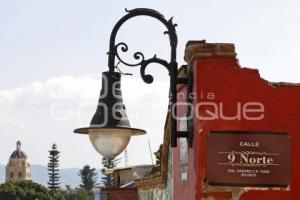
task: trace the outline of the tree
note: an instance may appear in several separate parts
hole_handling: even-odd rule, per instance
[[[49,156],[48,171],[49,179],[48,183],[48,187],[53,191],[55,191],[59,189],[60,182],[59,181],[60,178],[59,173],[59,161],[60,153],[57,149],[57,145],[55,144],[53,144],[51,150],[49,150]]]
[[[47,188],[39,184],[35,183],[31,181],[27,181],[23,181],[7,182],[3,184],[0,185],[0,199],[3,200],[18,200],[16,199],[25,200],[31,200],[35,199],[44,200],[50,200],[59,199],[57,198],[53,198]],[[63,198],[58,198],[63,200],[65,199]]]
[[[82,188],[77,188],[73,189],[69,186],[67,184],[66,189],[68,198],[67,196],[67,199],[70,200],[94,200],[94,197],[92,192],[88,192],[86,189]]]
[[[80,170],[78,175],[81,177],[81,181],[80,188],[86,189],[87,191],[91,192],[92,189],[96,186],[96,182],[97,176],[96,169],[94,168],[90,168],[90,166],[89,165],[85,165],[83,168],[83,169]]]
[[[0,185],[0,200],[56,200],[93,200],[94,198],[93,193],[86,190],[82,188],[77,188],[73,189],[69,186],[66,186],[66,190],[57,190],[54,192],[50,190],[46,187],[28,180],[23,180],[21,181],[6,182],[6,183]]]
[[[108,172],[109,170],[115,168],[120,161],[120,159],[112,158],[107,158],[103,157],[102,160],[102,164],[104,168],[101,170],[102,174],[102,183],[104,186],[105,187],[112,187],[113,185],[114,179],[112,174]]]

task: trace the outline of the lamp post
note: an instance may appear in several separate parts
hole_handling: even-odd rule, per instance
[[[176,29],[175,30],[176,24],[173,23],[172,19],[166,20],[163,15],[152,9],[139,8],[131,10],[126,10],[127,14],[118,21],[111,32],[108,56],[108,68],[110,69],[102,74],[102,87],[98,104],[97,109],[92,119],[89,127],[81,128],[74,130],[75,133],[84,134],[88,134],[92,144],[99,153],[105,157],[112,158],[116,156],[124,150],[130,141],[131,136],[142,135],[146,133],[144,130],[131,127],[126,114],[125,107],[123,103],[120,83],[122,74],[114,70],[117,68],[115,62],[116,58],[123,64],[131,67],[140,66],[140,73],[143,81],[149,84],[153,82],[153,76],[145,73],[145,69],[149,64],[156,63],[162,65],[168,70],[170,78],[169,105],[169,110],[171,118],[171,146],[176,148],[177,142],[177,138],[184,137],[188,139],[190,144],[192,144],[192,119],[190,106],[188,106],[189,110],[187,114],[190,120],[188,120],[188,127],[186,131],[178,131],[177,128],[176,105],[177,99],[177,84],[187,84],[188,94],[191,92],[192,84],[192,71],[188,70],[188,78],[178,78],[177,75],[178,65],[176,59],[177,38]],[[137,62],[138,63],[127,63],[118,55],[118,48],[123,52],[127,52],[128,48],[127,44],[123,42],[115,44],[116,34],[125,21],[137,16],[148,16],[156,19],[163,23],[167,29],[164,33],[169,35],[171,53],[171,57],[169,62],[155,56],[146,60],[142,52],[137,52],[133,55]],[[188,95],[188,101],[191,101],[190,95]]]

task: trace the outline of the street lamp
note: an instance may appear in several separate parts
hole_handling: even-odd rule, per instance
[[[190,146],[192,143],[192,125],[191,106],[188,106],[188,111],[187,130],[181,131],[177,131],[176,103],[177,101],[177,84],[187,84],[188,94],[192,91],[192,72],[189,68],[187,78],[178,78],[177,73],[178,65],[176,59],[177,38],[176,29],[175,31],[176,24],[173,23],[172,18],[170,20],[166,20],[163,15],[153,9],[138,8],[131,10],[126,10],[127,14],[117,22],[112,31],[110,38],[110,43],[108,55],[108,65],[109,71],[103,72],[102,77],[102,87],[98,104],[97,109],[92,119],[89,127],[77,129],[73,132],[81,134],[88,134],[92,144],[99,153],[105,157],[112,158],[121,153],[129,143],[131,136],[142,135],[146,133],[143,129],[131,128],[130,124],[128,120],[122,98],[121,86],[120,82],[122,73],[114,71],[118,68],[115,63],[116,58],[123,64],[131,67],[140,66],[140,73],[143,81],[149,84],[153,82],[153,77],[145,72],[146,67],[150,64],[155,63],[162,65],[168,70],[170,78],[169,106],[169,110],[171,117],[171,146],[176,148],[177,142],[177,138],[184,137],[188,139]],[[122,42],[115,45],[116,34],[123,23],[136,16],[149,16],[158,20],[164,24],[168,30],[163,33],[170,35],[169,36],[171,51],[171,60],[168,62],[155,56],[149,59],[145,59],[143,53],[139,52],[134,53],[134,57],[137,61],[137,63],[127,63],[119,56],[118,51],[119,47],[124,52],[128,52],[128,47],[126,43]],[[188,102],[191,101],[191,95],[187,95]]]

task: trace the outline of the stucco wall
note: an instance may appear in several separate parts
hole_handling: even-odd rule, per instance
[[[172,200],[173,198],[173,176],[172,153],[172,149],[169,150],[168,159],[168,165],[166,186],[156,187],[151,188],[147,189],[139,189],[138,192],[138,199],[141,200]]]
[[[194,171],[196,179],[195,185],[181,185],[179,180],[173,180],[177,183],[174,187],[174,197],[179,200],[181,199],[198,200],[202,199],[215,200],[221,199],[250,200],[280,200],[278,199],[291,200],[300,199],[300,159],[296,159],[300,157],[300,125],[299,121],[300,117],[300,85],[287,83],[271,83],[263,79],[256,69],[241,67],[238,61],[235,57],[235,53],[233,44],[208,44],[204,42],[197,42],[189,45],[186,52],[186,60],[193,66],[194,78],[194,88],[196,95],[194,103],[207,102],[218,105],[222,104],[223,113],[227,116],[235,116],[238,111],[237,107],[238,103],[243,104],[250,102],[258,102],[264,105],[264,118],[255,121],[246,119],[242,117],[230,120],[223,118],[218,111],[218,118],[210,120],[201,120],[196,117],[195,124],[195,138],[193,148],[189,152],[194,159],[195,163],[189,165],[191,171]],[[208,134],[212,131],[275,131],[288,133],[291,139],[292,161],[291,174],[292,174],[290,186],[284,188],[260,187],[239,187],[213,186],[208,184],[206,178],[206,160],[208,155],[206,151]],[[208,111],[216,111],[210,106],[202,106],[198,107],[194,105],[196,109],[197,115],[206,116],[210,116]],[[180,172],[180,166],[179,159],[174,159],[174,171]],[[174,179],[181,179],[178,173],[174,175]],[[179,156],[177,148],[177,155],[173,155],[175,158]],[[187,196],[193,194],[192,199]],[[219,105],[218,109],[222,109]]]

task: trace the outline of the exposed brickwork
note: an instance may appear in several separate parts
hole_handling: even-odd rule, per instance
[[[138,197],[136,188],[103,188],[101,192],[105,194],[106,197],[105,200],[138,200]]]

